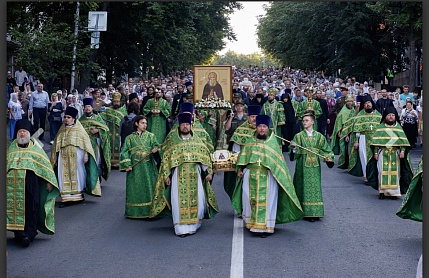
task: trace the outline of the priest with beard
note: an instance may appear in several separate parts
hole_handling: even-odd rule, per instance
[[[100,176],[100,183],[102,176],[106,181],[110,173],[111,167],[110,130],[109,130],[100,114],[95,114],[93,109],[94,105],[94,100],[91,98],[83,98],[84,114],[79,119],[80,122],[90,138],[93,149],[95,154]]]
[[[396,109],[392,106],[388,106],[383,112],[382,119],[373,136],[371,141],[371,145],[374,149],[374,158],[377,162],[377,175],[375,181],[370,183],[374,189],[378,190],[379,194],[379,199],[383,199],[387,197],[394,199],[406,193],[413,176],[410,158],[408,150],[410,145],[404,132],[401,126],[397,121],[398,117]]]
[[[171,112],[171,108],[169,104],[166,100],[162,98],[163,96],[163,90],[155,89],[155,97],[148,100],[143,108],[143,113],[147,118],[147,130],[152,133],[156,136],[158,142],[161,144],[163,143],[167,135],[168,125],[168,120]]]
[[[292,180],[281,150],[273,131],[269,129],[270,123],[270,117],[266,115],[258,115],[256,118],[256,129],[252,136],[242,147],[236,162],[238,181],[232,196],[232,204],[237,213],[241,215],[246,227],[250,232],[263,238],[270,234],[274,233],[275,224],[294,222],[303,218],[303,212],[294,188]]]
[[[257,105],[248,105],[248,113],[246,121],[239,126],[239,127],[235,129],[228,143],[228,150],[234,153],[239,153],[242,146],[246,144],[252,137],[256,129],[256,118],[259,114],[261,110],[261,106]],[[235,171],[230,172],[224,172],[224,188],[229,197],[231,198],[235,188],[237,180],[237,176]]]
[[[13,139],[7,150],[6,186],[7,206],[6,218],[7,222],[7,230],[13,231],[15,235],[15,241],[24,247],[28,247],[38,233],[37,231],[50,235],[55,234],[55,223],[54,214],[55,200],[59,193],[57,179],[45,151],[30,136],[33,131],[33,127],[31,123],[28,119],[22,119],[17,121]]]
[[[333,131],[330,146],[335,155],[339,155],[338,160],[338,168],[343,169],[347,169],[349,160],[350,146],[349,142],[345,143],[345,136],[342,136],[343,133],[347,134],[347,130],[344,128],[349,120],[353,118],[356,114],[353,95],[348,94],[346,98],[346,103],[336,117]]]
[[[374,152],[370,145],[374,133],[382,118],[380,113],[375,109],[375,105],[370,95],[364,95],[358,105],[359,113],[344,124],[342,136],[345,136],[345,141],[347,144],[350,140],[350,149],[348,169],[348,173],[354,176],[361,177],[363,176],[365,185],[373,185],[369,181],[374,181],[373,177],[376,175],[376,163],[373,157]]]
[[[77,118],[78,111],[72,107],[67,107],[65,112],[64,123],[59,130],[52,146],[51,155],[51,164],[57,176],[62,201],[60,207],[70,204],[76,203],[84,200],[84,193],[97,197],[101,197],[101,190],[99,178],[99,173],[93,148],[89,137],[85,130]]]
[[[151,99],[155,97],[155,88],[153,86],[149,86],[148,88],[147,86],[147,94],[144,98],[143,96],[142,102],[140,108],[140,114],[143,115],[144,115],[144,111],[143,110],[144,106],[145,106],[149,99]]]
[[[157,181],[155,186],[150,215],[152,217],[159,216],[169,216],[173,218],[174,229],[177,236],[184,237],[195,234],[201,226],[203,218],[213,218],[219,210],[213,189],[210,184],[213,174],[212,164],[210,152],[206,145],[192,129],[192,113],[183,113],[178,115],[178,125],[177,132],[171,132],[169,142],[163,154],[160,167]]]
[[[110,133],[110,138],[111,160],[111,166],[117,168],[119,167],[120,148],[121,140],[120,131],[120,127],[121,121],[127,113],[125,105],[121,106],[121,94],[118,92],[113,92],[112,95],[112,106],[106,108],[101,115],[103,119],[106,123],[109,129]]]
[[[319,102],[313,99],[313,88],[309,88],[307,95],[307,99],[299,103],[298,109],[296,113],[298,119],[301,123],[304,114],[311,112],[315,115],[316,119],[314,126],[314,130],[318,130],[318,119],[323,113],[321,106]],[[301,124],[301,130],[304,130],[304,128]]]

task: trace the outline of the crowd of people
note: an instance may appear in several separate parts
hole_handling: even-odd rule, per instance
[[[216,150],[226,150],[236,154],[235,170],[224,173],[224,187],[233,207],[251,232],[264,237],[274,232],[275,224],[291,222],[303,219],[314,222],[325,216],[322,193],[321,161],[332,167],[338,154],[337,167],[348,171],[351,175],[362,177],[365,184],[377,190],[380,199],[390,198],[394,199],[406,193],[413,177],[413,170],[409,158],[410,150],[422,144],[422,110],[423,97],[409,91],[409,86],[405,85],[393,92],[382,89],[378,91],[365,81],[361,84],[352,77],[344,79],[325,77],[323,73],[285,68],[261,68],[250,66],[246,68],[234,68],[231,92],[231,109],[196,108],[193,88],[193,74],[190,70],[138,80],[130,77],[128,81],[97,88],[88,87],[80,94],[75,88],[69,95],[65,89],[49,94],[45,91],[42,83],[38,82],[33,92],[22,91],[24,83],[18,83],[8,71],[8,86],[14,87],[9,96],[8,107],[11,144],[8,150],[8,191],[22,190],[22,186],[37,186],[48,192],[43,194],[44,202],[29,211],[34,211],[33,221],[23,222],[24,217],[8,216],[8,229],[15,231],[15,239],[26,247],[35,237],[34,229],[53,234],[54,225],[52,217],[49,230],[38,227],[37,211],[48,204],[52,210],[52,198],[61,197],[60,207],[84,201],[85,194],[101,197],[101,180],[107,180],[113,168],[126,173],[125,217],[132,218],[172,217],[176,235],[183,237],[195,233],[202,224],[202,219],[215,217],[219,210],[211,182],[217,169],[213,166],[212,155]],[[49,162],[42,174],[38,173],[37,157],[30,157],[21,163],[22,148],[39,148],[36,153],[41,156],[39,141],[44,139],[46,117],[49,122],[49,141],[52,146],[51,158],[43,157],[42,161]],[[284,152],[297,164],[292,178],[284,158]],[[19,195],[20,199],[36,198],[25,191],[25,196]],[[16,185],[16,176],[25,182]]]

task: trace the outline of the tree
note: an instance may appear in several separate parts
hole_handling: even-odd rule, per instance
[[[70,71],[72,66],[73,32],[69,26],[73,26],[75,7],[72,3],[60,2],[9,2],[7,7],[8,11],[8,32],[11,36],[12,40],[19,45],[15,59],[16,63],[24,66],[28,73],[38,77],[45,85],[46,90],[51,93],[53,89],[54,83],[66,76],[70,76]],[[76,70],[82,72],[84,66],[89,66],[97,70],[97,65],[88,62],[87,59],[89,53],[88,34],[82,31],[78,39],[78,47],[76,63]],[[84,11],[95,7],[89,3],[82,6]],[[86,19],[81,19],[81,30],[83,23],[88,20]]]
[[[401,37],[401,30],[414,34],[416,33],[408,27],[412,25],[417,30],[421,24],[421,3],[389,2],[376,2],[372,3],[356,2],[312,2],[310,6],[309,2],[274,2],[266,11],[266,15],[260,18],[257,32],[259,45],[264,51],[282,62],[295,68],[311,68],[315,70],[322,70],[327,74],[335,74],[340,68],[342,76],[352,75],[361,80],[378,79],[381,72],[395,64],[401,64],[398,60],[404,52],[404,47]],[[389,20],[389,9],[392,6],[399,7]],[[395,28],[385,28],[391,20],[399,22],[394,24]],[[415,24],[411,24],[411,15],[417,18]],[[412,42],[414,37],[408,35],[407,40]]]
[[[386,39],[396,42],[395,47],[393,50],[397,55],[392,57],[393,58],[390,62],[391,67],[395,66],[396,70],[400,71],[403,69],[409,70],[409,84],[411,90],[415,90],[416,70],[416,54],[419,53],[422,45],[422,28],[423,24],[422,15],[422,2],[375,2],[373,3],[368,3],[367,6],[376,12],[383,14],[384,20],[385,28],[390,36]],[[404,53],[408,59],[403,60]]]
[[[247,67],[250,65],[255,65],[261,68],[267,65],[271,65],[275,67],[279,67],[280,65],[278,62],[270,58],[257,53],[247,54],[248,55],[243,54],[239,54],[233,51],[228,51],[223,55],[216,55],[211,65],[234,65],[242,68]]]
[[[208,61],[216,51],[221,50],[224,45],[223,38],[236,39],[228,22],[228,16],[234,9],[238,9],[242,6],[235,2],[110,2],[108,10],[109,16],[107,32],[102,34],[99,55],[97,60],[107,73],[107,80],[119,79],[124,73],[131,73],[135,75],[155,74],[159,72],[168,72],[174,70],[189,68],[196,64],[201,64]]]
[[[234,10],[242,7],[240,3],[223,1],[205,2],[107,2],[83,2],[80,6],[79,30],[76,66],[76,70],[81,78],[81,88],[86,87],[91,80],[96,81],[98,75],[104,73],[108,82],[122,79],[124,75],[137,76],[145,74],[155,75],[181,69],[190,68],[194,65],[209,62],[217,51],[221,50],[224,45],[223,39],[234,40],[235,36],[227,19]],[[70,26],[74,26],[76,2],[8,2],[8,33],[12,35],[12,40],[20,44],[19,55],[25,64],[31,56],[32,63],[25,68],[30,72],[43,70],[49,81],[58,77],[70,77],[73,42],[73,33]],[[88,11],[103,10],[108,12],[107,31],[101,33],[100,46],[98,50],[90,50],[90,34],[86,31]],[[55,57],[55,63],[44,63],[48,55]],[[58,37],[61,41],[59,48]],[[56,53],[49,53],[52,49]]]

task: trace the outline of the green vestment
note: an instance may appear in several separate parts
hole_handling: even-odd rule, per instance
[[[216,127],[217,120],[216,119],[216,111],[214,110],[201,110],[200,112],[203,116],[204,117],[204,121],[201,123],[203,127],[209,135],[212,145],[215,146],[216,142],[216,129],[213,129],[213,126]]]
[[[172,170],[178,171],[178,180],[180,212],[180,224],[196,224],[199,222],[198,215],[198,174],[202,175],[202,180],[206,202],[206,206],[207,212],[204,217],[211,218],[219,211],[214,192],[210,184],[205,178],[205,173],[197,173],[196,166],[200,164],[208,166],[207,170],[208,174],[213,173],[210,153],[206,143],[200,139],[196,133],[192,134],[191,138],[187,140],[182,140],[177,131],[170,134],[170,141],[163,153],[161,164],[157,181],[155,187],[150,216],[153,217],[160,215],[171,216],[171,185],[166,188],[165,183],[166,179],[172,174]]]
[[[376,109],[371,113],[366,113],[363,108],[357,115],[351,118],[345,123],[342,134],[341,133],[342,138],[349,135],[350,143],[351,148],[349,158],[348,173],[354,176],[360,177],[363,176],[362,168],[359,156],[359,150],[353,147],[354,143],[359,141],[359,138],[356,133],[360,133],[360,135],[365,135],[366,154],[367,168],[367,178],[375,175],[376,164],[373,158],[373,151],[370,146],[371,144],[372,137],[375,131],[381,120],[381,115]]]
[[[276,135],[282,137],[281,126],[285,124],[285,117],[284,108],[282,104],[276,100],[274,99],[272,103],[268,101],[263,104],[260,114],[263,115],[267,115],[271,118],[270,125],[270,129],[272,129]],[[280,145],[284,144],[282,140],[278,138],[275,139],[278,141],[279,145]]]
[[[422,213],[423,199],[423,191],[422,193],[423,187],[423,154],[421,159],[407,191],[402,203],[400,207],[396,213],[396,215],[404,219],[410,219],[416,221],[422,222],[423,217]]]
[[[210,152],[211,153],[215,152],[214,151],[214,147],[211,141],[210,135],[209,135],[201,124],[198,120],[192,122],[192,130],[193,134],[196,134],[206,145]],[[170,131],[165,140],[162,144],[162,155],[166,148],[167,149],[169,145],[171,140],[171,136],[178,133],[178,131],[179,125],[177,120],[176,120],[173,125]],[[194,115],[194,119],[196,118]]]
[[[241,147],[243,145],[249,142],[253,138],[255,130],[255,126],[251,125],[247,120],[237,128],[234,132],[231,137],[229,146],[229,150],[232,151],[233,144],[235,143]],[[224,189],[225,191],[231,199],[237,182],[237,177],[236,172],[224,172]]]
[[[171,108],[169,103],[165,99],[161,98],[157,101],[153,98],[148,100],[143,108],[143,113],[148,119],[147,130],[155,135],[159,143],[163,143],[166,137],[167,133],[167,122],[169,117],[171,113]],[[161,113],[152,113],[151,110],[159,110]]]
[[[101,195],[101,188],[99,178],[99,173],[93,148],[91,144],[91,140],[79,121],[78,119],[72,127],[66,127],[64,123],[60,128],[55,138],[51,151],[51,156],[50,161],[55,170],[57,175],[62,175],[63,182],[61,195],[64,194],[73,194],[82,193],[77,189],[76,175],[70,175],[69,173],[77,173],[76,169],[77,165],[75,165],[76,161],[75,157],[76,153],[75,146],[81,149],[88,154],[88,160],[85,164],[86,174],[86,180],[84,192],[90,195],[100,197]],[[63,155],[63,164],[60,168],[64,171],[58,171],[59,166],[58,163],[58,156],[61,150],[65,151]],[[65,188],[64,184],[68,184]],[[67,167],[64,170],[62,167]]]
[[[372,137],[371,144],[374,148],[374,152],[378,154],[380,149],[381,151],[379,156],[379,160],[382,159],[382,172],[379,174],[377,168],[377,180],[371,182],[371,186],[379,191],[378,184],[380,188],[379,193],[384,193],[384,190],[389,189],[397,189],[399,183],[400,187],[401,193],[405,194],[413,176],[409,153],[407,150],[410,145],[404,132],[400,124],[396,122],[395,124],[391,126],[384,123],[380,123]],[[398,149],[404,152],[404,159],[399,159]],[[400,174],[398,178],[398,166]]]
[[[321,108],[320,103],[317,101],[312,99],[311,101],[307,100],[305,100],[299,103],[298,110],[296,113],[296,116],[299,121],[302,121],[303,116],[309,109],[313,111],[316,119],[314,122],[313,129],[317,131],[317,120],[323,112]],[[301,124],[301,129],[302,131],[303,127]]]
[[[22,148],[18,146],[17,140],[12,141],[7,150],[6,188],[7,207],[6,216],[8,230],[24,230],[25,222],[25,185],[26,171],[32,171],[41,179],[40,188],[40,204],[37,227],[39,231],[45,234],[55,234],[55,228],[54,210],[56,197],[59,196],[58,182],[49,160],[44,150],[36,143],[34,143],[31,139],[27,148]],[[53,190],[49,193],[46,189],[47,182],[53,186]]]
[[[125,106],[121,106],[120,108],[116,109],[112,107],[107,107],[104,112],[100,114],[107,125],[109,129],[110,133],[110,138],[111,160],[111,164],[114,165],[119,163],[120,145],[121,137],[119,133],[120,123],[123,117],[127,115]]]
[[[282,153],[275,136],[271,130],[269,138],[263,141],[256,140],[254,136],[248,139],[247,144],[242,146],[241,150],[238,156],[236,165],[237,169],[247,168],[250,172],[249,186],[250,190],[249,194],[251,209],[251,215],[247,225],[250,226],[263,229],[267,222],[266,215],[268,204],[268,194],[267,190],[268,186],[268,171],[270,171],[276,181],[279,188],[278,193],[278,199],[275,223],[286,223],[300,220],[303,216],[303,212],[295,191],[291,177]],[[241,215],[243,206],[242,204],[243,178],[239,178],[232,197],[232,204],[237,213]]]
[[[322,194],[321,177],[321,168],[319,156],[299,147],[296,147],[294,156],[296,161],[295,174],[294,172],[293,182],[298,197],[304,213],[304,217],[324,217],[324,206]],[[330,159],[334,161],[334,155],[329,146],[325,137],[314,129],[312,136],[308,136],[307,131],[303,130],[294,136],[293,140],[297,145],[301,146]],[[293,147],[289,146],[291,152],[293,151]]]
[[[341,137],[342,132],[345,124],[347,120],[355,116],[355,112],[354,105],[350,110],[345,104],[339,113],[336,118],[332,135],[331,145],[331,149],[335,155],[339,155],[338,160],[338,168],[343,169],[347,169],[349,159],[348,152],[348,142],[345,142],[345,137]],[[340,133],[340,137],[338,137],[338,133]]]
[[[155,135],[145,130],[140,136],[137,132],[134,132],[125,139],[121,152],[120,171],[126,171],[124,170],[132,166],[132,170],[126,173],[126,193],[125,216],[131,218],[146,218],[150,217],[150,208],[151,208],[154,189],[158,176],[158,170],[155,161],[151,152],[153,149],[159,146]]]
[[[101,116],[102,115],[94,114],[89,119],[86,115],[82,115],[79,120],[85,130],[90,138],[93,149],[96,156],[96,161],[101,161],[101,175],[106,181],[110,173],[111,167],[111,156],[110,133],[109,129],[106,125]],[[94,128],[99,130],[97,134],[92,134],[90,130]],[[98,143],[98,139],[100,140],[100,144]],[[97,156],[100,155],[100,157]]]
[[[254,134],[256,130],[256,127],[252,125],[247,121],[246,121],[237,128],[234,132],[229,142],[233,142],[241,146],[241,145],[248,144],[248,142],[253,140]]]

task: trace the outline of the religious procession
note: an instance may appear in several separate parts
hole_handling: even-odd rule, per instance
[[[412,277],[422,277],[423,201],[423,2],[355,1],[123,1],[1,1],[7,20],[5,38],[7,80],[5,94],[5,195],[3,199],[4,242],[0,246],[0,277],[88,277],[92,278],[117,277],[232,277]]]
[[[230,66],[201,66],[165,78],[160,76],[145,80],[131,78],[115,87],[111,83],[105,88],[89,88],[81,95],[76,92],[66,99],[67,92],[59,91],[51,95],[51,100],[44,97],[43,85],[30,94],[27,117],[15,118],[16,122],[10,124],[12,137],[7,150],[7,230],[14,232],[14,241],[27,248],[39,232],[51,235],[55,233],[54,209],[85,203],[85,196],[102,197],[102,182],[118,172],[126,172],[125,184],[124,217],[132,219],[154,219],[166,217],[172,218],[175,236],[185,237],[196,233],[205,219],[210,219],[222,212],[212,186],[214,175],[223,175],[223,186],[233,208],[251,234],[264,238],[274,233],[276,225],[302,220],[311,222],[322,221],[325,215],[324,202],[322,191],[323,172],[336,167],[347,171],[350,175],[362,178],[362,183],[373,188],[379,199],[397,199],[404,195],[402,206],[399,202],[397,216],[422,222],[422,158],[418,168],[414,172],[409,154],[421,144],[423,95],[409,92],[406,84],[395,93],[371,88],[366,81],[361,84],[351,77],[346,80],[325,77],[322,73],[308,72],[286,68],[234,68]],[[59,114],[59,126],[53,121],[49,128],[55,130],[53,140],[47,144],[34,115],[44,109],[49,118],[54,113]],[[12,93],[9,105],[10,113],[15,116],[13,107],[22,104],[17,102],[16,93]],[[286,160],[296,162],[293,174],[288,168]],[[44,146],[50,146],[50,158],[45,151]],[[234,77],[229,79],[221,74]]]

